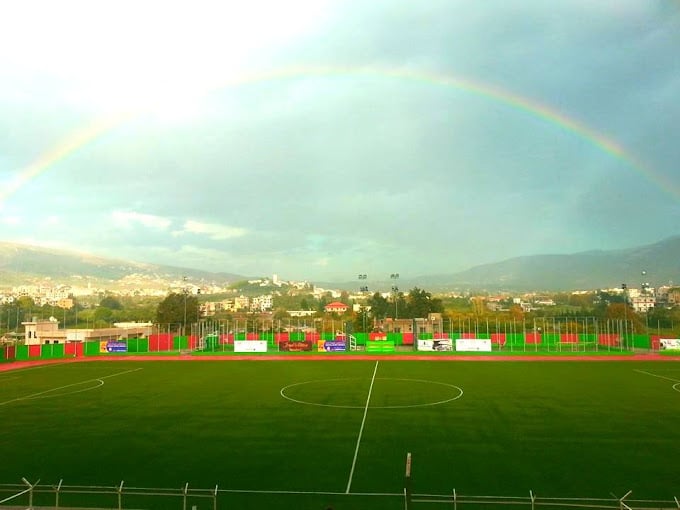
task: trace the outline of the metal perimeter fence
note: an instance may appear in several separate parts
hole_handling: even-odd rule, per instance
[[[550,497],[539,496],[530,490],[526,496],[476,496],[459,494],[454,488],[449,494],[436,494],[416,493],[412,491],[410,475],[410,463],[408,461],[403,492],[373,494],[367,493],[351,493],[276,491],[257,491],[221,489],[217,486],[211,489],[190,488],[188,483],[182,488],[149,488],[127,487],[122,480],[117,486],[79,486],[65,485],[61,481],[55,485],[32,483],[22,477],[22,484],[0,484],[0,510],[129,510],[146,508],[194,510],[221,509],[225,510],[239,508],[228,502],[227,494],[275,495],[292,497],[316,495],[321,496],[333,495],[360,499],[389,498],[394,500],[394,508],[410,510],[446,508],[456,510],[475,510],[493,508],[515,508],[519,510],[536,510],[540,509],[557,510],[589,509],[606,510],[680,510],[680,502],[677,497],[667,500],[631,499],[631,490],[621,497],[602,498]],[[373,505],[368,506],[352,504],[351,508],[363,508],[370,509]],[[320,509],[329,508],[321,505]]]

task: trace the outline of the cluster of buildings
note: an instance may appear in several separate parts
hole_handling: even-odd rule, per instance
[[[646,313],[656,306],[672,307],[680,305],[680,288],[668,285],[655,288],[651,287],[647,284],[643,284],[638,288],[629,288],[625,286],[618,288],[603,290],[608,294],[621,296],[636,313]],[[496,296],[484,297],[486,308],[492,311],[507,311],[510,300],[512,305],[519,305],[524,312],[535,311],[546,307],[557,306],[553,298],[534,295],[520,297]],[[571,294],[595,294],[595,291],[576,291]]]
[[[78,343],[90,341],[115,341],[130,338],[148,337],[153,331],[152,323],[129,322],[125,323],[115,323],[114,327],[108,328],[86,329],[59,329],[59,322],[54,318],[43,320],[32,317],[32,320],[21,322],[24,328],[26,345],[34,345]]]
[[[229,298],[218,301],[208,301],[204,302],[199,305],[200,314],[205,317],[212,316],[219,312],[225,311],[228,312],[264,312],[273,310],[273,294],[266,294],[254,297],[250,297],[241,295],[237,297]]]
[[[30,297],[37,305],[42,306],[47,305],[62,308],[69,309],[74,305],[72,297],[74,294],[72,287],[64,285],[51,286],[47,285],[23,285],[12,288],[9,292],[0,293],[0,304],[11,304],[22,297]]]

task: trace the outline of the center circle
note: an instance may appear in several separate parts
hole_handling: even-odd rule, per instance
[[[359,405],[330,403],[317,401],[317,399],[293,396],[295,389],[302,389],[312,393],[324,392],[324,385],[326,385],[325,397],[333,398],[332,386],[338,386],[340,390],[350,382],[365,380],[364,378],[337,378],[331,379],[313,380],[290,384],[280,389],[280,395],[285,399],[299,404],[323,407],[347,409],[365,409],[367,404]],[[457,400],[463,396],[463,390],[459,386],[441,382],[419,379],[393,378],[381,378],[377,377],[374,381],[386,381],[406,384],[411,388],[418,385],[432,385],[438,388],[440,394],[444,389],[454,396],[443,395],[424,402],[408,404],[390,405],[373,405],[368,401],[368,409],[398,409],[428,407],[440,405]]]

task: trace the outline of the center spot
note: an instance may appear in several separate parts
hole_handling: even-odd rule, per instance
[[[376,377],[374,382],[368,407],[370,409],[392,409],[426,407],[444,404],[459,399],[463,394],[463,390],[459,387],[451,384],[427,380],[399,378],[384,378]],[[365,409],[371,380],[364,378],[338,378],[334,379],[317,380],[295,383],[284,387],[279,391],[282,397],[298,404],[347,409]]]

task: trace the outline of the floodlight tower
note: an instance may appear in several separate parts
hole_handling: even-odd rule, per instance
[[[358,279],[362,282],[360,286],[360,292],[364,295],[368,293],[369,289],[365,282],[367,279],[367,274],[359,274]],[[363,333],[366,331],[366,308],[365,303],[362,308]]]
[[[621,287],[623,292],[624,316],[624,341],[626,340],[625,335],[627,331],[627,313],[628,301],[627,284],[622,282]]]
[[[188,289],[186,283],[188,279],[187,275],[182,277],[183,283],[184,306],[183,324],[182,333],[183,336],[186,336],[187,308],[187,299]]]
[[[399,273],[393,273],[390,275],[390,279],[394,282],[392,285],[391,289],[394,296],[395,308],[395,322],[398,318],[398,287],[396,283],[399,278]]]

